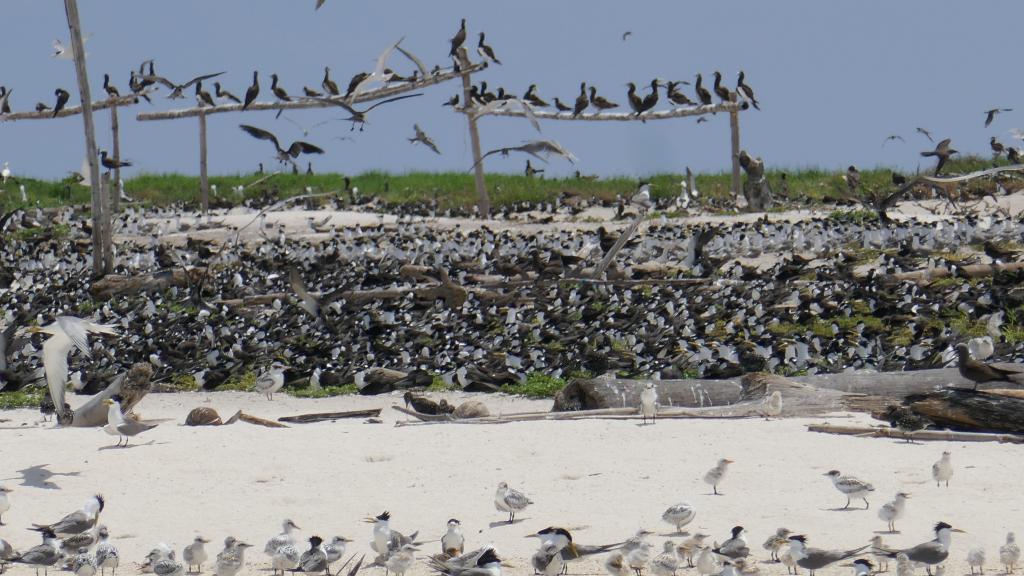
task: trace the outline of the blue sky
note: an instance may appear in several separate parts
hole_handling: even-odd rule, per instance
[[[269,95],[269,73],[277,72],[290,93],[300,93],[303,84],[318,87],[325,64],[342,86],[353,73],[371,69],[377,53],[397,39],[429,65],[445,64],[449,41],[462,17],[467,17],[474,46],[476,32],[483,31],[503,62],[475,78],[518,94],[536,82],[541,96],[571,101],[581,81],[595,84],[604,95],[624,105],[626,82],[648,83],[651,78],[688,79],[720,69],[731,82],[742,67],[762,103],[762,110],[741,114],[742,146],[777,167],[929,166],[917,153],[931,146],[914,128],[922,125],[966,152],[988,153],[988,138],[993,135],[1010,144],[1009,128],[1024,128],[1024,105],[1018,104],[1024,81],[1015,71],[1024,5],[1016,2],[939,2],[918,0],[841,2],[801,0],[714,2],[651,1],[643,2],[520,0],[516,2],[391,0],[329,0],[321,10],[313,11],[314,0],[79,0],[83,29],[93,36],[86,45],[94,100],[100,96],[104,71],[126,92],[129,69],[154,57],[158,73],[180,82],[198,74],[226,70],[222,84],[242,96],[255,68],[265,80],[262,94]],[[464,118],[439,105],[460,88],[454,82],[424,90],[424,96],[376,109],[354,143],[333,138],[351,135],[347,123],[335,122],[315,129],[305,139],[328,150],[326,156],[313,158],[315,170],[357,173],[367,170],[408,171],[468,170],[472,163]],[[699,125],[691,118],[641,124],[545,122],[542,137],[555,139],[578,156],[581,171],[603,175],[635,175],[681,170],[720,171],[729,167],[728,118],[721,115]],[[68,37],[62,1],[4,0],[0,41],[0,84],[15,88],[11,103],[16,110],[31,109],[38,100],[51,104],[56,86],[67,88],[78,102],[72,62],[50,58],[52,39]],[[80,116],[50,121],[0,122],[0,162],[8,160],[16,173],[54,179],[80,167],[84,151]],[[135,122],[133,111],[178,108],[190,100],[165,100],[165,90],[153,103],[121,112],[122,156],[137,163],[133,171],[198,173],[197,121]],[[210,170],[213,175],[252,171],[260,161],[272,165],[270,144],[251,139],[237,128],[241,122],[269,129],[287,142],[304,137],[295,126],[269,112],[216,115],[209,120]],[[484,150],[539,137],[522,119],[486,118],[480,122]],[[406,141],[416,121],[437,141],[442,157]],[[288,112],[295,121],[307,125],[344,115],[331,110]],[[521,172],[523,157],[487,159],[488,172]],[[97,114],[100,147],[109,147],[109,114]],[[1020,106],[984,128],[984,109]],[[549,175],[571,175],[573,166],[553,159]],[[895,132],[907,140],[881,146],[884,137]],[[399,71],[412,71],[398,56]]]

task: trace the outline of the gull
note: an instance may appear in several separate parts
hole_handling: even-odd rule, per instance
[[[687,525],[694,519],[696,512],[693,506],[685,501],[671,506],[662,514],[662,520],[670,524],[675,526],[678,533],[682,533],[682,527]]]
[[[971,571],[971,575],[975,573],[975,568],[978,567],[980,575],[984,573],[984,566],[986,558],[985,550],[979,546],[968,551],[966,559]]]
[[[409,142],[414,143],[418,142],[426,146],[438,155],[442,154],[432,139],[416,124],[414,124],[414,128],[415,134],[413,138],[408,138]]]
[[[240,570],[244,564],[244,555],[245,549],[252,546],[247,543],[241,542],[230,536],[225,539],[225,548],[217,555],[215,572],[216,576],[235,576]]]
[[[790,554],[797,566],[807,569],[813,576],[815,571],[828,565],[855,556],[868,547],[867,545],[852,550],[828,550],[806,547],[806,537],[802,535],[790,536]]]
[[[289,162],[295,167],[294,159],[303,154],[324,154],[324,149],[309,143],[301,141],[295,141],[286,149],[282,148],[276,136],[271,132],[249,125],[240,124],[239,127],[251,136],[258,139],[270,141],[274,146],[276,151],[276,159],[282,163]]]
[[[100,575],[106,574],[106,569],[110,568],[112,573],[117,569],[121,561],[118,555],[118,547],[108,541],[112,535],[104,528],[99,531],[99,543],[96,544],[96,565],[99,569]]]
[[[468,564],[457,562],[458,559],[445,560],[433,558],[428,561],[432,569],[439,573],[449,576],[501,576],[501,561],[493,548],[485,548],[476,558],[475,562]]]
[[[1010,112],[1014,109],[1004,108],[994,108],[985,111],[986,119],[984,125],[986,128],[991,125],[994,120],[995,116],[1003,112]]]
[[[721,483],[726,474],[729,464],[734,463],[734,461],[723,458],[718,461],[716,466],[705,473],[703,479],[706,484],[713,486],[713,492],[716,496],[721,494],[717,491],[717,485]]]
[[[499,153],[506,157],[511,152],[524,152],[546,163],[549,156],[554,155],[562,157],[574,164],[577,159],[573,154],[556,142],[552,140],[533,140],[519,146],[500,148],[489,151],[481,157],[481,161],[488,156]],[[477,167],[475,163],[470,169]]]
[[[400,549],[392,554],[385,563],[386,573],[393,572],[398,576],[403,576],[413,565],[415,561],[415,557],[414,552],[420,550],[411,543],[406,543]]]
[[[666,540],[663,544],[663,552],[654,558],[650,563],[651,572],[656,576],[674,576],[679,567],[679,559],[675,551],[676,547],[672,540]]]
[[[458,519],[453,518],[447,521],[447,528],[445,533],[441,538],[441,543],[442,553],[450,557],[454,557],[462,554],[464,550],[464,537],[462,531],[461,524]]]
[[[498,511],[509,512],[509,524],[513,523],[514,519],[516,513],[525,510],[527,506],[533,503],[525,494],[517,490],[510,488],[506,482],[499,482],[494,498],[495,507]]]
[[[42,346],[43,356],[43,364],[51,399],[54,405],[60,407],[65,406],[65,388],[68,378],[68,355],[73,348],[78,348],[87,359],[91,356],[88,340],[89,333],[118,335],[113,326],[98,324],[72,316],[58,316],[52,324],[44,326],[30,326],[24,330],[29,333],[41,333],[51,335]],[[70,421],[70,414],[64,413],[65,421]]]
[[[284,371],[286,367],[282,362],[274,361],[271,366],[256,379],[254,386],[254,390],[267,396],[268,400],[272,400],[273,394],[281,389],[284,384]],[[286,519],[285,534],[289,534],[289,530],[287,524],[292,522]],[[272,553],[269,548],[271,543],[269,541],[264,552]],[[288,543],[292,543],[289,536]],[[293,523],[292,527],[297,528]]]
[[[202,572],[202,564],[207,560],[208,555],[204,545],[211,542],[200,535],[194,536],[193,543],[186,546],[183,550],[182,556],[187,565],[188,572],[192,573],[192,566],[196,567],[196,573]]]
[[[149,424],[138,421],[134,419],[127,419],[123,416],[121,403],[123,399],[120,395],[114,395],[113,397],[103,400],[103,404],[108,405],[107,424],[104,429],[108,434],[119,437],[117,446],[121,446],[121,439],[124,438],[124,447],[127,447],[130,438],[141,433],[155,428],[157,424]]]
[[[95,559],[88,552],[88,548],[83,547],[79,549],[77,554],[72,558],[70,566],[71,572],[78,576],[95,576],[97,567]]]
[[[631,198],[630,203],[646,211],[653,207],[653,204],[650,197],[650,183],[641,181],[638,185],[637,190]]]
[[[934,527],[935,538],[931,540],[903,550],[876,549],[879,553],[883,553],[893,559],[900,553],[905,553],[909,560],[926,565],[926,569],[931,575],[931,566],[938,565],[945,561],[948,556],[951,543],[951,533],[956,532],[963,533],[964,531],[953,527],[947,523],[939,521]]]
[[[713,551],[718,554],[733,559],[744,558],[749,555],[749,548],[744,536],[745,529],[741,526],[734,526],[731,531],[731,537],[724,542],[719,546],[715,547]]]
[[[837,470],[832,470],[824,474],[824,476],[830,477],[836,489],[847,496],[847,502],[843,509],[848,509],[852,498],[861,498],[865,503],[865,509],[869,509],[869,504],[866,498],[867,494],[875,490],[873,485],[849,475],[843,475]]]
[[[779,390],[774,391],[762,401],[762,405],[760,411],[761,414],[766,420],[780,415],[782,411],[782,396]]]
[[[315,100],[332,104],[343,108],[352,115],[345,120],[352,122],[352,126],[351,130],[354,130],[356,125],[359,124],[361,133],[363,130],[363,126],[367,123],[366,116],[370,111],[382,105],[400,100],[422,96],[422,93],[408,94],[394,97],[379,101],[361,111],[357,110],[343,100],[328,98],[312,98]]]
[[[310,546],[309,550],[305,551],[298,560],[298,568],[292,571],[308,573],[316,573],[322,571],[329,575],[329,566],[330,562],[327,553],[322,544],[323,540],[319,536],[313,535],[308,540]]]
[[[4,525],[2,521],[2,515],[10,509],[10,502],[8,494],[13,491],[0,483],[0,526]]]
[[[640,411],[645,425],[649,416],[654,424],[656,420],[657,408],[657,393],[653,382],[649,381],[645,384],[640,396]]]
[[[609,554],[604,563],[605,570],[607,571],[610,576],[630,576],[631,572],[626,562],[625,557],[621,551],[616,551]]]
[[[159,83],[172,90],[167,97],[169,99],[177,99],[184,98],[184,91],[196,83],[212,78],[217,77],[225,73],[223,70],[222,72],[197,76],[182,84],[177,84],[163,77],[155,75],[143,75],[141,80],[151,83]]]
[[[286,545],[294,545],[295,541],[293,535],[293,531],[300,528],[290,519],[285,519],[282,523],[282,533],[271,538],[267,542],[264,549],[264,553],[269,556],[274,556],[279,548]]]
[[[51,532],[58,536],[67,536],[82,533],[92,529],[95,525],[105,505],[105,498],[98,494],[88,498],[81,509],[67,515],[57,522],[49,525],[34,524],[32,529],[45,533]]]
[[[895,529],[895,521],[903,516],[905,509],[906,501],[911,495],[904,492],[898,492],[892,501],[884,504],[879,510],[878,515],[880,519],[887,522],[890,533],[898,533]]]
[[[57,547],[55,532],[49,529],[41,530],[43,539],[43,543],[30,549],[24,553],[11,558],[10,562],[26,564],[34,566],[37,576],[41,566],[45,575],[49,567],[54,566],[59,560],[61,555]]]
[[[1019,546],[1016,542],[1014,532],[1008,532],[1006,536],[1006,541],[1004,545],[1000,547],[999,552],[1000,561],[1005,567],[1007,574],[1012,573],[1016,565],[1020,560],[1021,556],[1021,551]]]
[[[351,542],[353,540],[340,536],[334,536],[330,542],[322,547],[326,556],[327,566],[341,559],[345,553],[347,543]]]
[[[286,571],[293,570],[299,566],[300,554],[293,544],[286,544],[278,547],[272,556],[271,565],[275,575],[279,570],[283,576]],[[324,556],[324,563],[326,561]]]
[[[779,527],[777,531],[766,540],[763,545],[763,549],[770,551],[770,559],[773,561],[779,561],[779,557],[778,552],[780,548],[788,543],[788,539],[792,532],[792,531],[784,527]]]

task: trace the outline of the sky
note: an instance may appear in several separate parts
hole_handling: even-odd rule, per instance
[[[685,81],[720,69],[731,84],[742,68],[763,109],[741,113],[742,147],[774,168],[890,166],[908,170],[933,164],[918,153],[933,146],[914,129],[923,126],[962,151],[988,155],[990,135],[1016,145],[1007,131],[1024,127],[1024,78],[1016,70],[1021,51],[1020,28],[1024,4],[1017,2],[750,0],[699,3],[679,0],[622,1],[330,0],[317,12],[313,0],[79,0],[89,71],[94,100],[101,98],[104,72],[126,94],[129,71],[144,59],[155,59],[157,73],[180,83],[198,74],[228,71],[219,81],[241,97],[255,68],[261,72],[263,101],[269,93],[269,75],[275,71],[290,94],[301,93],[303,85],[319,87],[325,65],[342,88],[355,72],[372,69],[376,56],[396,39],[428,65],[447,65],[448,42],[465,16],[473,47],[481,30],[503,63],[473,77],[520,95],[534,82],[541,98],[573,101],[581,80],[596,85],[601,94],[626,106],[626,82],[649,83],[652,77]],[[216,115],[208,118],[210,174],[252,173],[259,162],[273,166],[272,146],[243,134],[237,124],[251,124],[275,132],[285,144],[299,138],[325,148],[326,155],[312,157],[314,170],[356,174],[366,171],[468,171],[472,164],[466,119],[440,104],[462,89],[456,81],[422,90],[423,96],[374,109],[364,132],[351,133],[347,122],[328,122],[304,135],[296,125],[267,111]],[[539,135],[523,119],[490,117],[479,121],[484,151],[538,138],[555,139],[579,158],[576,167],[556,158],[547,167],[549,176],[571,175],[576,168],[587,174],[638,176],[662,172],[729,170],[729,118],[721,113],[698,125],[693,118],[642,123],[546,121]],[[53,39],[69,37],[62,1],[2,0],[0,44],[0,84],[14,89],[10,102],[15,111],[30,109],[40,100],[52,105],[58,85],[78,97],[73,62],[51,58]],[[137,123],[134,112],[192,106],[195,99],[167,100],[164,89],[148,104],[120,111],[122,157],[136,164],[124,173],[198,173],[198,129],[196,119]],[[80,115],[55,120],[0,123],[0,157],[16,174],[57,179],[80,167],[85,149]],[[285,112],[293,121],[306,126],[344,116],[339,108]],[[525,157],[487,158],[487,172],[521,173]],[[442,156],[408,141],[416,122],[438,143]],[[110,147],[109,112],[97,112],[98,147]],[[983,111],[995,107],[1016,108],[985,128]],[[396,54],[396,71],[411,73],[412,65]],[[881,144],[892,133],[907,140]]]

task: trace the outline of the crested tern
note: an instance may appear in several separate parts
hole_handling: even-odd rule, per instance
[[[494,499],[495,506],[498,511],[509,512],[509,524],[514,522],[515,513],[525,510],[527,506],[533,503],[525,494],[517,490],[510,488],[506,482],[500,482],[497,488]]]
[[[245,549],[253,545],[240,541],[230,536],[225,539],[225,548],[216,556],[216,565],[215,572],[216,576],[234,576],[240,571],[244,564],[244,555]]]
[[[458,559],[445,560],[437,558],[430,559],[429,563],[432,569],[447,576],[501,576],[501,561],[492,547],[484,548],[472,564],[466,564],[454,561]]]
[[[832,481],[835,488],[847,497],[847,502],[843,509],[849,508],[852,498],[861,498],[865,503],[865,509],[869,509],[869,503],[866,497],[870,492],[874,491],[873,485],[850,475],[843,475],[837,470],[832,470],[822,475],[829,477]]]
[[[48,528],[41,529],[43,539],[43,543],[34,547],[23,553],[10,559],[10,562],[25,564],[33,566],[37,575],[38,576],[40,567],[46,575],[49,567],[53,566],[60,560],[61,555],[57,547],[57,537],[54,531]]]
[[[95,551],[95,558],[96,564],[101,572],[101,576],[105,575],[106,569],[110,569],[114,573],[119,565],[119,557],[118,548],[109,542],[109,531],[104,525],[98,532],[98,541]]]
[[[729,465],[735,461],[723,458],[718,461],[715,467],[706,472],[703,479],[706,484],[713,486],[713,493],[716,495],[720,495],[716,487],[721,483],[725,476]]]
[[[745,530],[742,526],[734,526],[731,531],[731,537],[715,548],[714,552],[720,555],[733,559],[743,558],[749,555],[750,551],[744,536]]]
[[[915,576],[915,566],[913,562],[909,560],[908,556],[904,553],[899,553],[896,557],[896,576]]]
[[[934,527],[935,538],[931,540],[903,550],[877,549],[879,553],[884,553],[891,558],[895,558],[900,552],[905,553],[911,561],[926,565],[926,569],[931,575],[931,567],[945,561],[948,556],[951,543],[951,536],[953,532],[963,533],[964,531],[953,527],[947,523],[939,521]]]
[[[699,532],[694,534],[679,544],[677,551],[680,558],[686,560],[689,567],[694,567],[693,557],[705,547],[704,540],[710,536]]]
[[[124,447],[127,447],[130,438],[141,433],[155,428],[157,424],[148,424],[132,419],[126,419],[122,413],[121,403],[123,399],[119,394],[103,400],[103,404],[108,405],[107,424],[104,429],[107,433],[113,436],[118,436],[118,442],[117,446],[121,446],[121,439],[124,439]]]
[[[888,570],[888,563],[891,558],[883,552],[878,551],[886,549],[886,546],[881,535],[877,534],[871,538],[870,543],[872,551],[872,555],[879,566],[879,571],[884,572]]]
[[[353,540],[340,536],[334,536],[329,543],[323,545],[323,550],[325,553],[329,571],[329,565],[338,561],[345,555],[347,544]]]
[[[412,567],[415,562],[415,552],[420,549],[410,543],[408,543],[389,556],[385,563],[386,575],[392,572],[399,576],[403,576]]]
[[[153,550],[147,557],[152,569],[153,574],[157,576],[183,576],[185,569],[184,565],[173,558],[173,551],[171,555],[163,555],[157,550]]]
[[[329,566],[330,562],[326,551],[323,546],[323,540],[319,536],[313,535],[308,540],[310,547],[307,551],[303,552],[298,562],[298,568],[292,571],[307,573],[317,573],[322,571],[329,575]]]
[[[61,537],[82,533],[92,529],[98,521],[98,517],[105,505],[105,498],[98,494],[89,498],[81,509],[67,515],[57,522],[49,525],[33,524],[33,529],[45,533],[49,531]]]
[[[868,544],[855,549],[845,550],[829,550],[806,547],[806,537],[802,535],[794,535],[789,538],[790,542],[789,554],[794,559],[797,566],[807,569],[813,576],[817,570],[836,562],[850,558],[857,555],[868,547]]]
[[[663,544],[663,552],[650,561],[650,568],[652,573],[656,576],[674,576],[679,567],[679,558],[676,552],[676,544],[671,540],[666,540]]]
[[[293,544],[285,544],[278,547],[272,556],[271,565],[273,571],[275,575],[279,572],[284,576],[285,572],[294,570],[299,566],[300,554]]]
[[[604,563],[605,571],[611,576],[630,576],[631,572],[626,562],[625,557],[621,551],[615,551],[609,554]]]
[[[378,554],[377,561],[381,562],[385,560],[393,553],[407,544],[418,544],[414,541],[419,531],[406,536],[390,527],[390,513],[386,511],[377,516],[367,518],[363,521],[374,524],[371,548]]]

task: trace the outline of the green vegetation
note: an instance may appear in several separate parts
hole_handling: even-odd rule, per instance
[[[189,374],[175,374],[170,381],[170,386],[176,390],[184,392],[191,391],[197,391],[199,387],[195,377]]]
[[[568,382],[564,379],[546,375],[539,373],[532,373],[527,375],[526,381],[523,383],[502,386],[502,391],[514,395],[519,395],[537,399],[544,398],[552,398],[555,394],[563,389]]]
[[[39,408],[42,399],[47,390],[33,387],[15,391],[0,393],[0,410],[23,408]]]
[[[299,389],[284,389],[287,393],[295,397],[302,398],[321,398],[346,395],[358,394],[358,388],[354,383],[345,385],[333,387],[323,387],[319,389],[313,389],[308,387]]]
[[[248,371],[242,374],[235,374],[230,377],[223,383],[217,387],[217,391],[252,391],[258,375],[253,371]]]
[[[473,205],[476,201],[472,172],[433,173],[417,172],[398,174],[371,171],[350,176],[352,186],[358,188],[361,197],[377,197],[388,203],[429,203],[435,200],[441,208]],[[486,181],[493,205],[500,206],[521,202],[548,201],[563,193],[613,200],[617,195],[632,192],[637,178],[623,176],[592,180],[574,178],[558,179],[527,178],[520,174],[489,173]],[[308,186],[316,193],[336,191],[347,201],[341,174],[292,175],[283,173],[271,176],[256,186],[250,185],[262,177],[256,174],[211,176],[210,183],[218,188],[216,200],[237,203],[241,198],[232,190],[239,185],[245,186],[244,197],[255,198],[270,194],[277,199],[304,194]],[[767,171],[766,176],[777,196],[803,205],[847,199],[843,177],[845,166],[833,170],[815,168],[777,169]],[[197,203],[199,196],[199,176],[143,173],[125,180],[126,193],[146,204]],[[89,189],[69,179],[55,182],[21,177],[19,182],[25,186],[30,205],[44,207],[71,204],[89,205]],[[731,174],[725,171],[697,175],[695,179],[702,203],[731,198]],[[648,175],[654,197],[675,197],[685,176],[678,173]],[[891,188],[889,167],[861,170],[862,187],[881,190]],[[990,158],[966,156],[949,162],[948,173],[964,173],[992,167]],[[865,220],[877,217],[872,211],[852,209],[834,212],[833,218]],[[19,194],[7,194],[6,207],[23,207]],[[981,191],[978,187],[995,186],[990,180],[971,184],[970,191]]]

